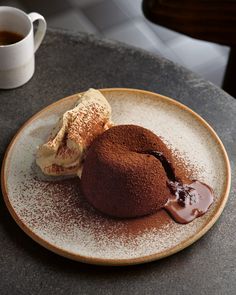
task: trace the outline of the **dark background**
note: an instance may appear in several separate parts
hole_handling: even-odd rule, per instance
[[[7,5],[17,7],[27,12],[35,11],[41,13],[47,20],[48,26],[67,29],[69,30],[86,32],[112,39],[117,40],[142,48],[151,52],[156,53],[182,65],[195,72],[217,85],[221,87],[230,48],[212,43],[196,40],[174,32],[148,22],[143,16],[141,9],[142,0],[5,0],[0,0],[0,5]]]

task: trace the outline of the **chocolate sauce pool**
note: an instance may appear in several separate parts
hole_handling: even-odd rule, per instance
[[[195,180],[190,184],[183,184],[182,181],[175,176],[175,173],[172,165],[161,152],[155,151],[149,151],[144,152],[153,156],[160,161],[166,173],[168,180],[167,184],[169,188],[172,195],[168,200],[164,207],[176,222],[185,224],[190,222],[196,218],[201,216],[206,213],[208,209],[213,202],[213,191],[208,185],[197,180]]]

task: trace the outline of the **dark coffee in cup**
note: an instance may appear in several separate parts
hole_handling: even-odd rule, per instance
[[[22,40],[25,37],[22,35],[14,32],[6,31],[0,31],[0,46],[8,45],[13,44]]]
[[[46,29],[46,22],[43,16],[35,12],[27,14],[23,11],[14,7],[4,6],[0,6],[0,89],[12,89],[23,85],[30,80],[34,73],[35,67],[35,53],[39,47],[45,35]],[[34,23],[38,20],[38,26],[34,29]]]

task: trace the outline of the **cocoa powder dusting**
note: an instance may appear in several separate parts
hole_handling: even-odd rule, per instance
[[[139,218],[127,219],[112,218],[101,213],[92,207],[83,196],[80,190],[80,182],[79,178],[66,179],[53,181],[45,181],[34,175],[30,182],[24,182],[21,191],[20,199],[28,198],[31,193],[34,199],[34,205],[21,208],[21,214],[26,219],[28,224],[36,230],[44,231],[42,225],[48,224],[48,228],[45,228],[45,232],[52,232],[57,236],[69,236],[73,241],[73,228],[77,227],[86,232],[86,229],[92,229],[93,238],[98,242],[105,233],[106,238],[122,238],[124,243],[128,242],[130,238],[133,239],[143,233],[155,229],[157,230],[167,226],[171,220],[165,211],[161,210],[154,214]],[[52,209],[48,210],[49,206]]]

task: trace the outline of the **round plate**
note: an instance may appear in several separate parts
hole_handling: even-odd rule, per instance
[[[114,265],[126,265],[142,263],[163,258],[185,248],[197,240],[209,230],[219,217],[226,203],[230,187],[230,167],[228,158],[223,145],[214,131],[201,117],[185,106],[169,98],[146,91],[131,89],[103,89],[102,92],[112,106],[112,116],[115,124],[136,124],[147,128],[162,137],[165,142],[184,162],[191,172],[193,178],[203,181],[213,188],[215,196],[214,202],[207,213],[203,216],[186,225],[175,223],[163,209],[153,215],[135,219],[123,220],[110,218],[102,215],[91,207],[79,193],[79,178],[60,180],[43,176],[35,165],[35,154],[38,146],[46,140],[55,123],[62,114],[73,106],[77,99],[77,94],[58,101],[42,110],[31,118],[18,132],[7,149],[2,168],[2,188],[5,201],[11,214],[19,226],[32,238],[41,245],[58,254],[72,259],[93,264]]]

